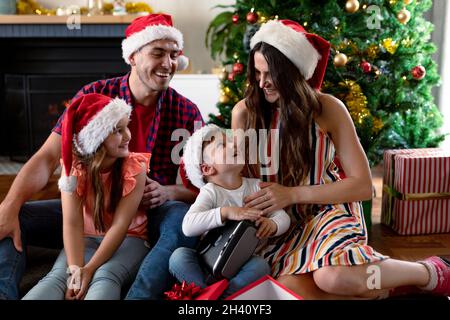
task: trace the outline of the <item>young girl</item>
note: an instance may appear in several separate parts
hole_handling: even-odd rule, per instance
[[[120,299],[122,285],[133,280],[142,260],[149,251],[145,244],[147,219],[145,212],[137,210],[143,194],[150,154],[129,152],[130,131],[127,127],[132,108],[119,98],[114,99],[98,94],[87,94],[73,101],[65,115],[62,133],[62,174],[58,184],[61,192],[63,215],[63,232],[64,248],[57,259],[52,269],[24,298],[30,300],[37,299],[98,300],[102,299],[115,300]]]
[[[244,164],[239,163],[234,145],[227,140],[223,131],[217,125],[207,125],[195,132],[186,143],[183,156],[187,177],[196,187],[200,188],[200,192],[195,202],[191,207],[184,218],[182,227],[185,236],[199,236],[210,230],[224,225],[227,220],[253,220],[258,228],[256,235],[260,238],[265,239],[281,235],[289,228],[290,222],[289,215],[283,210],[277,210],[264,217],[261,210],[242,208],[244,197],[259,190],[258,179],[243,178],[241,174]],[[180,282],[184,281],[195,284],[203,288],[216,280],[199,264],[196,250],[188,248],[177,248],[171,256],[169,262],[169,268],[171,272]],[[228,287],[222,296],[223,299],[228,296],[265,275],[270,273],[269,265],[262,257],[255,255],[245,263],[234,277],[230,279]],[[266,239],[256,248],[256,254],[263,247]]]

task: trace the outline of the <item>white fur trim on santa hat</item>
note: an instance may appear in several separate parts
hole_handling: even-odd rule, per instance
[[[251,50],[258,42],[264,42],[275,47],[287,57],[292,62],[296,65],[306,80],[309,80],[313,75],[316,68],[317,64],[321,57],[319,53],[309,41],[304,34],[295,30],[279,21],[271,20],[261,26],[261,27],[252,38],[250,44]]]
[[[60,178],[58,181],[58,187],[60,191],[64,192],[71,193],[75,191],[77,186],[77,177],[75,176],[70,176],[68,177],[64,175],[60,177]]]
[[[198,188],[200,188],[205,185],[202,174],[200,166],[203,162],[203,158],[202,147],[204,141],[210,141],[211,137],[218,133],[223,133],[222,129],[216,125],[211,124],[203,127],[194,132],[190,138],[187,141],[184,147],[183,156],[183,161],[187,177],[192,183],[192,184]]]
[[[126,38],[122,42],[122,49],[123,57],[126,63],[131,64],[129,59],[132,54],[145,45],[151,42],[156,40],[167,39],[173,40],[177,43],[179,51],[183,49],[183,35],[177,28],[161,25],[155,26],[147,26],[144,30],[137,32]]]
[[[88,155],[93,154],[113,130],[117,124],[122,118],[127,117],[129,118],[131,113],[131,107],[123,100],[119,98],[115,98],[96,114],[80,132],[75,136],[74,134],[74,144],[78,151],[83,155]]]

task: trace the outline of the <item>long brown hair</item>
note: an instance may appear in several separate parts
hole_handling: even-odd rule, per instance
[[[248,115],[245,129],[253,128],[257,129],[268,129],[273,118],[273,110],[278,106],[280,110],[281,133],[280,140],[280,151],[281,183],[286,186],[297,186],[307,177],[312,161],[312,153],[309,133],[314,116],[319,115],[322,111],[317,92],[311,88],[298,69],[287,57],[274,47],[261,41],[250,52],[247,74],[248,85],[245,95],[245,99]],[[265,100],[263,90],[259,87],[259,83],[256,79],[254,56],[255,52],[260,52],[266,59],[273,84],[279,93],[280,97],[273,105]],[[255,169],[250,169],[253,173]]]
[[[122,195],[123,180],[122,175],[122,170],[123,158],[118,158],[114,164],[111,173],[111,189],[110,200],[107,208],[105,210],[104,187],[103,182],[102,182],[100,169],[101,165],[107,154],[106,150],[102,144],[94,154],[89,156],[81,156],[76,149],[73,150],[74,154],[81,165],[83,166],[87,173],[87,183],[89,183],[93,191],[93,199],[85,199],[83,201],[92,200],[94,224],[96,230],[100,232],[106,232],[106,227],[104,221],[104,213],[109,212],[114,213]]]

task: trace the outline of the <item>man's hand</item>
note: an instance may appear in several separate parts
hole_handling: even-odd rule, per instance
[[[146,179],[146,185],[144,189],[144,192],[142,200],[140,204],[140,209],[146,210],[147,209],[152,209],[159,206],[163,204],[170,199],[170,191],[168,187],[160,185],[158,182],[151,179],[148,176]]]
[[[237,221],[246,220],[256,221],[262,214],[262,210],[255,209],[251,208],[231,207],[223,207],[221,208],[221,212],[222,222],[223,222],[227,220],[233,220]]]
[[[255,224],[258,228],[257,233],[256,231],[256,236],[261,239],[266,238],[272,236],[276,234],[277,228],[277,226],[275,222],[269,218],[263,217],[261,217],[256,220]]]
[[[7,237],[11,237],[13,241],[14,246],[18,252],[22,252],[22,247],[21,236],[20,225],[19,221],[18,214],[13,214],[10,212],[11,208],[6,208],[6,206],[3,202],[0,206],[0,240],[1,240]]]

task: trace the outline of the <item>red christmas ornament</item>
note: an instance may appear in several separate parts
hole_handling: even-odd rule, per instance
[[[253,8],[252,11],[247,14],[246,18],[248,23],[253,24],[257,22],[258,21],[258,17],[257,13],[253,12]]]
[[[239,16],[236,14],[232,16],[232,22],[235,24],[237,24],[239,20]]]
[[[234,82],[235,80],[235,74],[234,72],[230,72],[228,75],[228,80]]]
[[[237,62],[237,63],[234,64],[232,69],[233,73],[238,74],[242,74],[244,70],[244,67],[242,63]]]
[[[360,64],[360,66],[364,73],[367,73],[371,72],[372,68],[371,64],[370,63],[366,61],[362,61]]]
[[[419,80],[423,79],[424,78],[426,74],[426,70],[423,66],[419,65],[415,67],[411,70],[411,73],[414,79]]]

